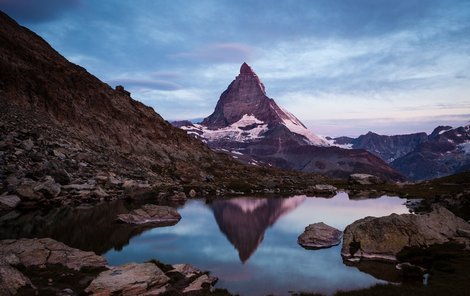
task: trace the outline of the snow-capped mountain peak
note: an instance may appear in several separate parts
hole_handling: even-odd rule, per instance
[[[297,142],[304,145],[329,146],[328,142],[310,131],[292,114],[277,105],[275,101],[271,98],[267,97],[264,85],[251,67],[244,62],[241,66],[239,75],[235,79],[221,95],[214,111],[211,115],[204,119],[199,126],[202,132],[201,136],[209,141],[221,139],[226,140],[230,139],[241,142],[252,141],[268,136],[273,137],[274,135],[281,140],[289,133],[288,138],[298,138]],[[286,128],[281,132],[281,126]]]

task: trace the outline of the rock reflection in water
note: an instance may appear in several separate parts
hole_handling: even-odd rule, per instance
[[[27,238],[40,237],[49,237],[62,242],[72,247],[87,251],[93,251],[100,255],[111,249],[121,250],[124,246],[128,244],[130,239],[148,229],[155,227],[154,225],[131,225],[117,222],[116,218],[118,214],[128,213],[131,210],[140,206],[138,203],[130,203],[120,200],[121,201],[108,202],[91,207],[64,207],[52,209],[48,211],[31,211],[26,213],[12,212],[8,213],[0,218],[0,239],[15,238],[23,237]]]
[[[238,198],[227,200],[217,200],[212,203],[211,208],[217,223],[221,231],[238,251],[241,262],[246,262],[255,251],[263,240],[265,231],[277,221],[282,216],[296,208],[305,200],[305,196],[299,196],[288,199],[276,198]]]

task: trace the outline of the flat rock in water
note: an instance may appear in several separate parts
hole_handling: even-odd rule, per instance
[[[86,289],[85,292],[90,293],[93,295],[125,295],[129,296],[134,295],[157,295],[166,290],[161,287],[167,284],[170,280],[160,268],[153,263],[143,263],[139,264],[135,263],[131,263],[120,266],[113,267],[109,270],[100,273],[97,278],[94,279]]]
[[[470,232],[470,224],[458,217],[448,210],[440,206],[434,206],[433,211],[429,213],[416,215],[412,214],[394,214],[384,217],[377,218],[373,217],[368,217],[358,220],[345,228],[343,244],[341,253],[344,258],[358,258],[386,260],[395,261],[398,253],[406,247],[418,247],[423,248],[428,247],[434,244],[441,244],[453,241],[463,242],[469,245],[470,239],[463,234]]]
[[[138,209],[132,211],[128,214],[122,214],[118,215],[117,220],[125,223],[136,224],[152,224],[173,225],[177,223],[181,218],[180,214],[173,208],[166,206],[162,206],[147,204]]]
[[[308,225],[305,230],[298,238],[298,243],[305,248],[319,249],[320,248],[326,248],[337,245],[341,242],[342,232],[339,230],[323,223],[323,222]]]

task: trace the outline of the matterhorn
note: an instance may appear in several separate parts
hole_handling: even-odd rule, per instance
[[[310,131],[303,123],[292,114],[277,104],[274,99],[267,96],[265,87],[258,76],[248,64],[243,63],[240,68],[240,72],[221,95],[216,105],[214,112],[199,123],[195,124],[188,121],[178,121],[173,124],[206,143],[214,150],[230,154],[236,159],[252,165],[265,165],[308,172],[316,172],[332,177],[346,177],[353,173],[364,173],[376,175],[388,180],[400,180],[401,176],[379,158],[364,150],[344,149],[332,146],[328,141]]]

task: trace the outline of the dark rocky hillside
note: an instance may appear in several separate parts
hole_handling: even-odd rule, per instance
[[[121,87],[112,88],[89,73],[83,68],[69,62],[41,38],[26,28],[20,26],[5,14],[0,12],[0,107],[2,111],[0,117],[0,193],[9,197],[9,205],[16,205],[19,198],[23,204],[47,203],[106,199],[154,190],[162,194],[173,195],[175,190],[187,192],[194,187],[197,195],[238,191],[271,191],[284,189],[301,188],[317,183],[322,177],[272,169],[243,166],[226,155],[213,152],[202,143],[166,122],[151,108],[131,98],[130,94]]]

